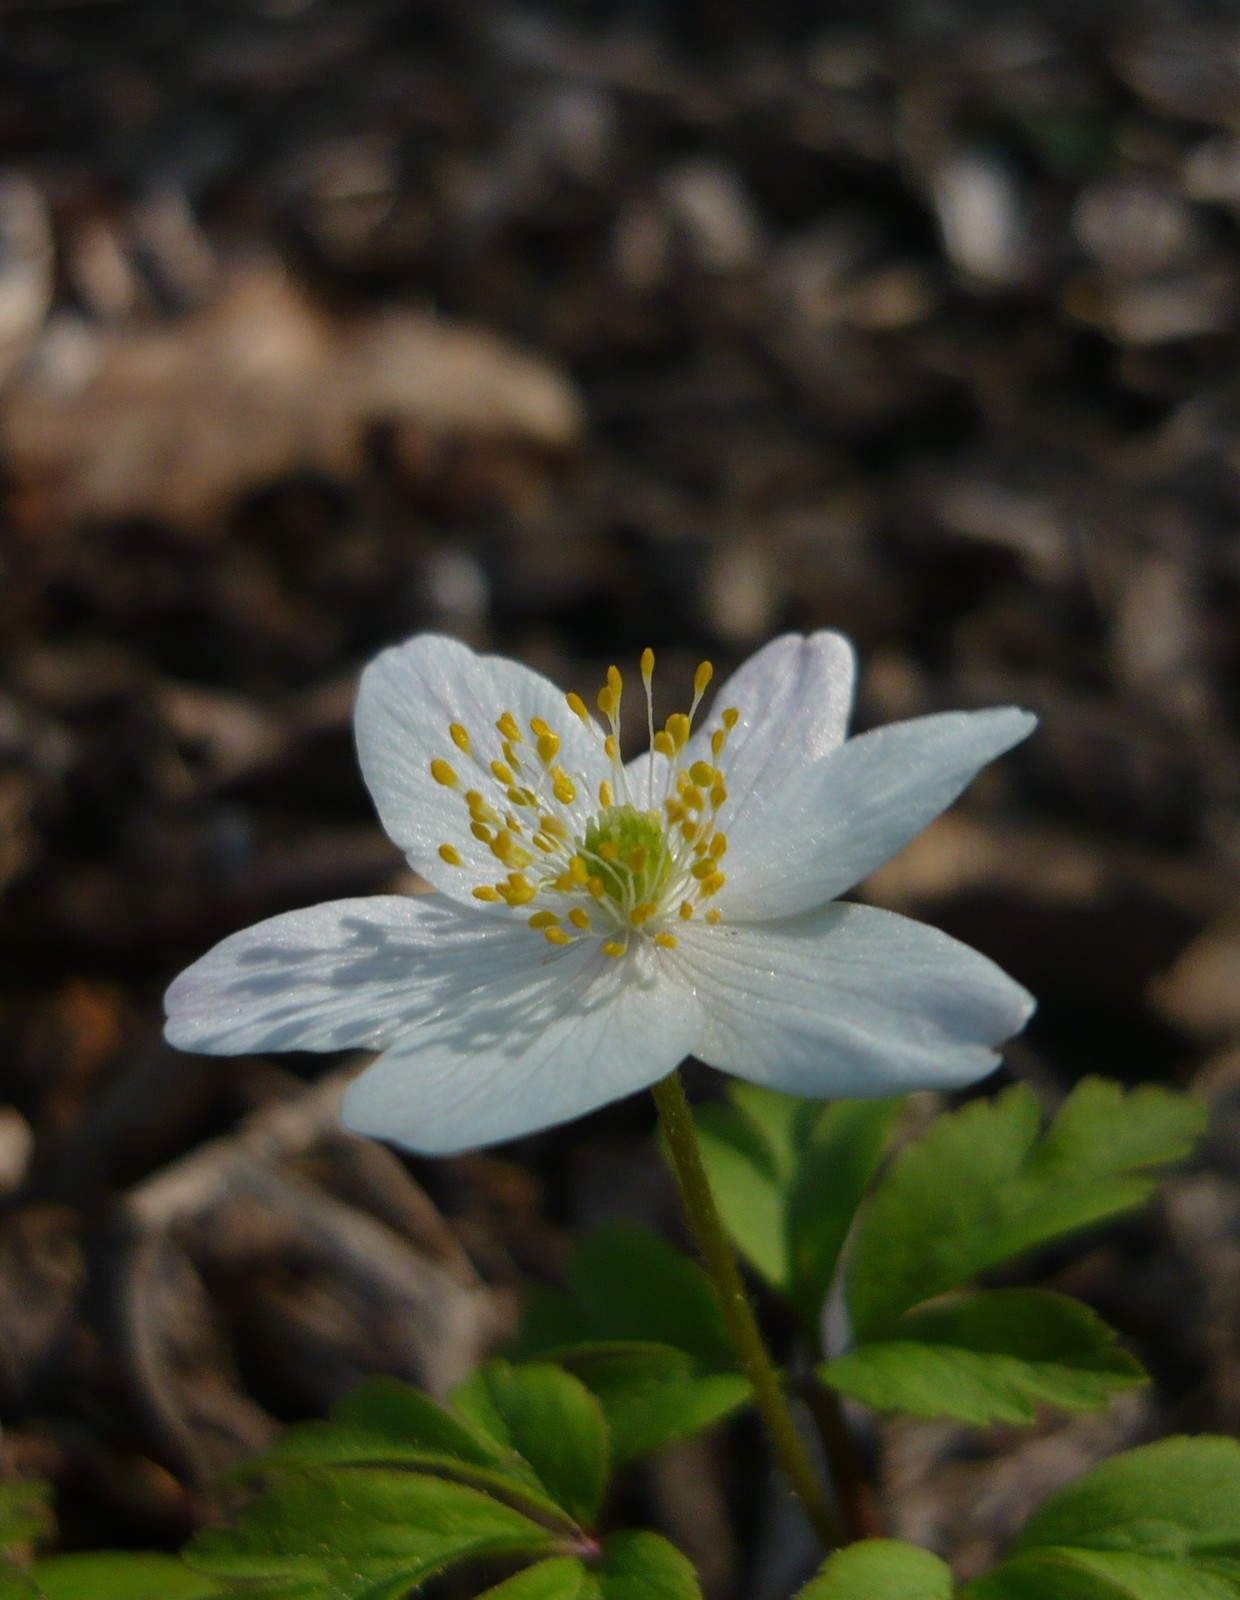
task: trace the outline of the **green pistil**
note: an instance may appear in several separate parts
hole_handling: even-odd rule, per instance
[[[627,805],[606,807],[586,827],[585,846],[590,855],[590,871],[602,881],[607,898],[619,905],[656,901],[670,874],[672,865],[659,815]]]

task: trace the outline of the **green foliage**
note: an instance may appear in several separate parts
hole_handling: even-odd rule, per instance
[[[800,1100],[749,1084],[733,1082],[727,1102],[701,1108],[695,1116],[704,1159],[725,1225],[747,1260],[770,1285],[790,1299],[806,1328],[814,1328],[855,1213],[880,1161],[899,1101],[843,1101],[832,1104]]]
[[[78,1553],[49,1557],[35,1563],[28,1574],[36,1585],[40,1600],[214,1600],[221,1592],[215,1580],[193,1571],[174,1557],[149,1551]]]
[[[1236,1600],[1240,1593],[1240,1443],[1229,1438],[1172,1438],[1115,1456],[1054,1495],[1029,1519],[1010,1558],[963,1590],[961,1600],[1198,1600]]]
[[[951,1600],[954,1591],[950,1569],[934,1555],[915,1546],[892,1540],[875,1540],[859,1542],[840,1550],[828,1559],[818,1575],[799,1593],[797,1600]]]
[[[559,1557],[539,1563],[487,1592],[481,1600],[701,1600],[701,1592],[692,1568],[684,1556],[662,1537],[649,1532],[626,1532],[611,1535],[602,1542],[600,1558],[588,1565],[580,1559]]]
[[[1113,1332],[1088,1308],[1067,1296],[1039,1290],[999,1290],[925,1307],[900,1317],[886,1338],[865,1343],[818,1370],[830,1386],[879,1409],[926,1417],[950,1417],[972,1423],[1033,1421],[1039,1401],[1078,1411],[1104,1406],[1117,1391],[1145,1381],[1139,1362],[1115,1345]]]
[[[600,1401],[610,1434],[613,1460],[623,1462],[718,1421],[747,1401],[750,1388],[738,1372],[711,1284],[700,1268],[658,1234],[630,1226],[614,1225],[597,1229],[583,1237],[566,1270],[567,1293],[544,1290],[531,1298],[516,1349],[525,1356],[547,1356],[571,1370]]]
[[[191,1566],[217,1579],[276,1581],[271,1593],[315,1600],[396,1600],[430,1577],[463,1560],[497,1556],[537,1556],[554,1553],[560,1543],[555,1534],[509,1506],[469,1486],[408,1472],[353,1466],[339,1471],[315,1470],[282,1480],[226,1527],[211,1529],[196,1537],[185,1554]]]
[[[855,1333],[862,1342],[891,1335],[903,1313],[1038,1245],[1141,1203],[1153,1188],[1153,1170],[1184,1157],[1204,1124],[1205,1107],[1189,1097],[1151,1086],[1131,1090],[1093,1078],[1080,1083],[1042,1137],[1038,1105],[1030,1090],[1018,1085],[993,1100],[978,1100],[936,1119],[919,1139],[902,1151],[880,1181],[858,1226],[848,1276],[848,1304]]]
[[[513,1453],[531,1468],[548,1495],[582,1527],[593,1527],[607,1482],[609,1440],[602,1406],[584,1385],[563,1369],[547,1364],[530,1364],[518,1368],[500,1360],[483,1366],[453,1392],[452,1400],[457,1411],[502,1449]]]

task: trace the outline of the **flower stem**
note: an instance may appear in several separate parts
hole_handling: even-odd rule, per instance
[[[775,1453],[814,1530],[827,1550],[846,1542],[844,1530],[813,1469],[807,1450],[793,1422],[778,1374],[767,1351],[753,1313],[736,1260],[717,1209],[679,1072],[674,1072],[653,1087],[653,1093],[692,1232],[713,1285],[740,1364],[753,1390],[755,1401]]]

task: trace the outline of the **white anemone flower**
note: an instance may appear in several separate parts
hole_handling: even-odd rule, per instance
[[[803,1097],[868,1097],[969,1084],[994,1069],[998,1047],[1028,1020],[1032,998],[988,959],[941,932],[885,910],[836,900],[949,805],[982,767],[1030,733],[1036,719],[1016,707],[925,716],[846,739],[854,679],[853,649],[838,633],[774,639],[717,692],[712,717],[692,727],[712,670],[699,667],[691,710],[653,724],[650,651],[642,659],[651,748],[625,766],[617,746],[622,677],[613,666],[597,699],[602,721],[535,671],[440,636],[421,635],[383,653],[363,672],[355,718],[361,767],[385,829],[435,893],[347,899],[279,915],[224,940],[171,984],[166,1037],[181,1049],[220,1054],[355,1047],[383,1052],[346,1090],[342,1116],[349,1128],[425,1153],[448,1153],[502,1141],[579,1116],[655,1083],[690,1055],[726,1072]]]

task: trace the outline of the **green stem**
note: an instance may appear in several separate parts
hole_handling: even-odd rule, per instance
[[[816,1476],[804,1444],[794,1425],[778,1374],[765,1347],[732,1250],[717,1209],[679,1072],[673,1072],[652,1090],[694,1238],[714,1287],[740,1364],[753,1390],[755,1401],[775,1453],[814,1530],[828,1551],[848,1541],[843,1529]]]

